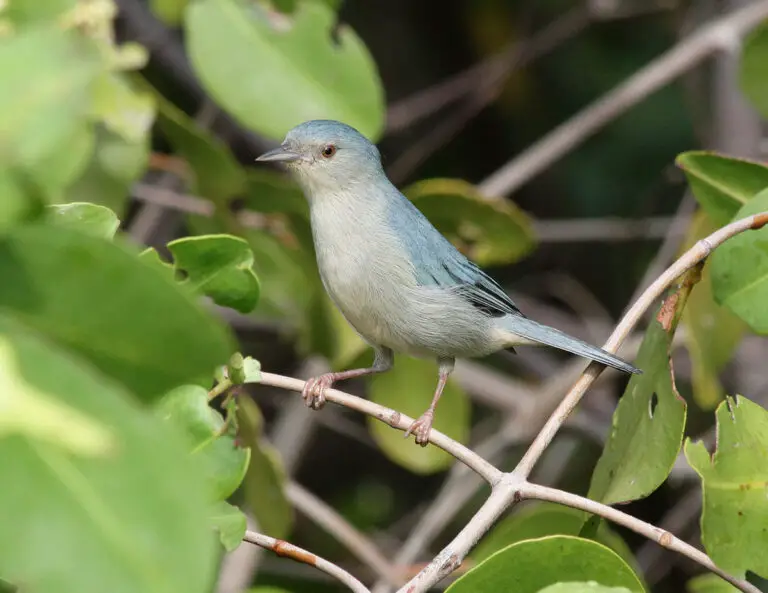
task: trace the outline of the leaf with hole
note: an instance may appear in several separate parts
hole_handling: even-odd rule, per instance
[[[86,358],[103,372],[124,384],[143,399],[154,399],[180,384],[209,381],[214,368],[225,363],[233,349],[231,336],[221,323],[202,310],[192,297],[176,286],[174,282],[138,259],[132,249],[70,230],[45,224],[30,224],[16,229],[0,240],[0,273],[4,288],[0,293],[0,310],[60,345]]]
[[[369,380],[369,396],[372,401],[415,418],[419,417],[428,407],[435,391],[438,379],[438,365],[432,361],[407,357],[398,357],[394,368],[384,373],[373,375]],[[414,444],[413,438],[404,439],[403,433],[372,417],[366,417],[369,429],[385,455],[396,463],[415,473],[428,474],[444,471],[454,462],[453,457],[430,444],[423,448]],[[469,436],[471,407],[467,396],[454,380],[449,379],[435,413],[433,428],[460,442],[466,442]]]
[[[768,309],[765,305],[768,300],[768,224],[759,229],[741,233],[722,244],[711,257],[712,286],[715,300],[726,307],[749,325],[756,333],[768,334]],[[738,211],[735,218],[739,219],[768,210],[768,190],[764,190]]]
[[[165,395],[157,404],[157,412],[160,418],[177,426],[188,436],[191,456],[201,473],[206,476],[209,486],[210,500],[215,501],[225,500],[234,492],[243,480],[250,460],[250,449],[241,447],[236,443],[234,427],[226,424],[220,413],[209,406],[207,391],[201,387],[193,385],[185,385],[177,388]]]
[[[768,557],[765,553],[765,546],[768,539],[768,411],[741,395],[733,399],[728,398],[716,409],[717,429],[717,442],[715,454],[711,458],[703,443],[686,440],[684,449],[688,462],[701,477],[704,503],[701,520],[702,542],[712,560],[725,571],[743,577],[748,569],[764,577],[768,577]]]
[[[621,558],[608,548],[593,541],[570,536],[551,536],[538,539],[526,540],[511,545],[497,552],[467,572],[447,588],[446,593],[475,593],[479,591],[513,591],[517,593],[538,593],[542,588],[562,582],[592,581],[608,587],[624,587],[635,593],[641,593],[645,590],[632,570]]]
[[[676,160],[677,165],[684,171],[694,195],[704,211],[717,226],[722,226],[728,223],[744,205],[758,193],[768,187],[768,167],[756,162],[729,157],[710,152],[694,151],[680,154]]]
[[[85,456],[73,453],[71,431],[84,427],[80,421],[68,427],[50,425],[45,440],[26,434],[0,436],[0,483],[13,486],[0,489],[0,573],[5,579],[35,593],[168,593],[175,591],[206,593],[212,584],[216,562],[203,478],[189,463],[181,436],[138,406],[133,396],[117,383],[99,372],[91,363],[0,315],[0,333],[13,345],[16,367],[3,366],[5,373],[16,372],[24,381],[11,387],[44,395],[60,409],[68,409],[74,417],[88,419],[91,435],[79,434],[76,451],[81,454],[88,439],[87,449],[101,454]],[[21,410],[36,413],[30,422],[46,422],[38,410]],[[99,441],[107,434],[112,446],[103,451]]]
[[[515,262],[531,252],[536,244],[530,219],[511,202],[503,200],[490,201],[481,195],[473,185],[459,179],[431,179],[414,184],[403,192],[431,222],[466,255],[481,265],[497,265]]]
[[[246,531],[247,527],[247,521],[245,515],[236,507],[224,501],[218,501],[212,508],[209,517],[210,523],[218,533],[220,541],[226,551],[231,551],[239,546]]]
[[[670,473],[681,446],[686,418],[686,402],[677,392],[670,357],[670,346],[682,311],[690,291],[687,279],[681,288],[667,296],[647,330],[634,363],[643,370],[643,374],[632,376],[614,413],[611,432],[592,477],[588,496],[607,505],[635,500],[647,496],[661,485]]]
[[[197,0],[188,7],[185,20],[186,44],[193,66],[205,87],[218,103],[247,127],[272,138],[281,139],[290,128],[306,120],[333,119],[346,122],[375,142],[384,128],[384,103],[383,92],[375,65],[363,42],[347,25],[334,29],[334,39],[330,36],[336,14],[321,2],[302,2],[290,16],[271,11],[261,5],[240,3],[235,0]],[[254,77],[254,67],[257,63],[259,75]]]

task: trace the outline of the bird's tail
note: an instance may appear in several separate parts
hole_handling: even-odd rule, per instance
[[[500,324],[503,329],[528,340],[557,348],[587,358],[628,373],[640,374],[642,371],[625,361],[603,350],[568,335],[556,329],[543,325],[525,317],[509,315],[499,319]]]

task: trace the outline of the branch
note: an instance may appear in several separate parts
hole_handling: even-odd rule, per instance
[[[594,103],[535,143],[525,152],[512,160],[478,185],[481,194],[500,197],[513,192],[622,113],[690,69],[704,59],[717,51],[729,48],[738,43],[739,38],[768,16],[768,0],[759,0],[710,23],[689,36]]]
[[[343,392],[335,389],[327,389],[325,393],[327,401],[358,411],[373,417],[399,430],[406,431],[414,420],[408,416],[399,412],[364,399]],[[476,472],[492,485],[502,478],[503,473],[481,457],[471,450],[437,430],[432,429],[429,437],[429,441],[464,463]],[[298,392],[302,391],[305,382],[301,380],[270,373],[262,373],[261,380],[262,384]]]
[[[369,589],[349,573],[333,563],[290,543],[249,530],[245,535],[243,540],[271,551],[282,557],[287,557],[302,563],[313,566],[338,580],[356,593],[370,593]]]

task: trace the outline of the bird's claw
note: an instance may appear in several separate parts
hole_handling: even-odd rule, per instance
[[[335,378],[333,373],[328,373],[307,380],[302,391],[302,396],[308,408],[319,410],[326,404],[325,390],[331,387]]]
[[[405,433],[405,438],[406,438],[413,434],[415,438],[415,443],[423,447],[427,445],[429,441],[429,437],[435,412],[428,410],[412,423]]]

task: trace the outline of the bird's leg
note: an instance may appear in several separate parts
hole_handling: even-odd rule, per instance
[[[439,358],[439,377],[437,386],[432,400],[427,410],[416,420],[411,425],[405,433],[406,438],[414,433],[416,445],[426,446],[429,441],[429,436],[435,414],[436,406],[441,396],[449,376],[454,369],[455,359],[451,358]]]
[[[393,364],[393,352],[388,348],[376,348],[374,361],[372,366],[368,368],[361,368],[338,372],[327,373],[311,378],[306,381],[302,391],[302,395],[307,406],[318,411],[325,405],[326,399],[324,394],[325,390],[331,387],[337,381],[349,379],[384,372],[392,368]]]

